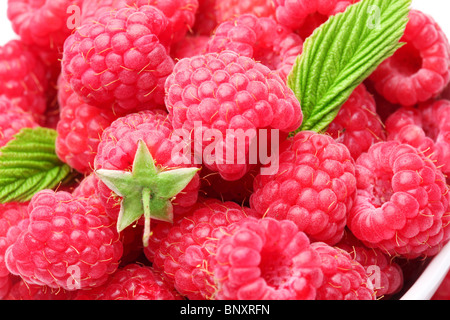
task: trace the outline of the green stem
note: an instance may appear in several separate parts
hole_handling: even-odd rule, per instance
[[[149,239],[151,235],[150,224],[151,217],[150,202],[151,192],[149,188],[143,188],[142,193],[142,199],[144,211],[144,226],[143,243],[144,247],[148,246]]]

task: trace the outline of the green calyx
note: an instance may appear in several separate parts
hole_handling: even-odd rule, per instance
[[[173,222],[173,214],[172,201],[176,195],[180,193],[189,183],[200,169],[195,167],[191,168],[182,168],[170,170],[165,170],[156,166],[153,158],[145,143],[140,140],[138,146],[135,156],[131,172],[125,171],[100,169],[96,170],[97,176],[114,192],[122,198],[121,206],[117,223],[117,229],[119,233],[144,215],[145,223],[144,227],[143,244],[147,247],[150,234],[150,220],[152,219],[169,222]]]

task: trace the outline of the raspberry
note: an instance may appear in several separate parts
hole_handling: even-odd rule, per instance
[[[331,245],[335,244],[342,238],[347,221],[348,210],[352,207],[356,192],[355,163],[347,147],[327,135],[302,130],[293,137],[290,148],[280,153],[278,170],[272,174],[259,174],[254,180],[254,191],[250,198],[250,206],[262,215],[282,220],[286,219],[295,222],[299,229],[307,234],[311,240],[325,242]]]
[[[26,228],[27,224],[28,213],[27,208],[29,203],[6,203],[4,204],[0,204],[0,299],[4,298],[8,292],[12,284],[11,279],[12,275],[7,268],[5,262],[5,254],[8,247],[14,243],[22,230]]]
[[[133,263],[127,265],[116,271],[109,281],[100,287],[95,288],[91,290],[79,290],[76,295],[74,300],[181,300],[181,296],[169,284],[165,283],[161,276],[150,267]]]
[[[156,164],[162,168],[167,169],[182,167],[193,167],[193,161],[190,157],[185,155],[182,151],[176,152],[177,141],[171,138],[173,130],[166,112],[162,111],[143,111],[138,113],[132,113],[117,119],[108,127],[104,130],[97,150],[97,154],[94,161],[94,166],[95,170],[104,169],[126,171],[130,171],[133,164],[138,146],[138,141],[141,140],[145,143],[153,157]],[[109,188],[103,181],[99,181],[97,188],[98,195],[106,209],[107,214],[116,219],[119,214],[120,205],[122,198]],[[196,174],[194,178],[181,193],[177,195],[173,205],[186,208],[196,204],[200,184],[198,174]]]
[[[24,128],[34,128],[38,125],[30,114],[24,111],[20,108],[12,104],[10,100],[4,97],[0,97],[0,147],[4,146],[12,139],[15,134],[19,133],[20,130]]]
[[[8,6],[7,13],[9,20],[11,20],[13,29],[20,37],[23,41],[29,45],[33,44],[51,51],[58,51],[62,46],[65,40],[72,30],[67,27],[67,20],[69,17],[67,10],[70,5],[79,5],[82,0],[8,0]]]
[[[158,249],[152,254],[153,262],[153,267],[157,270],[162,272],[162,276],[170,283],[174,284],[176,290],[181,294],[191,300],[202,300],[206,299],[212,295],[214,289],[209,282],[205,280],[203,272],[202,262],[209,254],[202,246],[206,241],[214,237],[213,231],[217,228],[224,227],[247,217],[257,217],[256,213],[252,210],[248,208],[240,206],[233,202],[223,202],[213,199],[207,199],[206,201],[198,205],[192,213],[177,221],[167,232],[167,236],[157,240],[160,244]]]
[[[363,243],[353,236],[350,232],[346,232],[344,237],[336,246],[339,248],[344,250],[350,254],[352,258],[363,266],[370,280],[373,284],[377,299],[385,299],[400,291],[403,285],[403,272],[400,265],[392,261],[391,258],[379,249],[368,248]]]
[[[204,244],[206,247],[213,246],[215,250],[215,255],[210,256],[214,262],[211,267],[217,288],[214,299],[223,300],[314,300],[318,289],[322,284],[323,277],[320,257],[311,247],[309,239],[304,233],[299,231],[296,225],[291,220],[280,221],[269,218],[261,219],[255,219],[247,218],[231,225],[223,231],[218,241],[216,239]]]
[[[321,259],[321,267],[323,274],[323,285],[317,289],[317,293],[316,300],[375,300],[375,294],[373,285],[369,279],[363,266],[351,257],[349,253],[342,249],[330,246],[322,242],[315,242],[311,244],[312,249],[318,253]]]
[[[399,109],[386,120],[386,128],[389,140],[395,140],[412,145],[431,159],[440,170],[446,175],[450,175],[450,164],[448,160],[450,156],[450,127],[448,124],[450,120],[450,100],[437,100],[420,104],[418,107],[403,107]]]
[[[426,257],[435,255],[449,238],[448,226],[450,217],[448,206],[450,194],[442,172],[427,158],[419,151],[412,146],[395,141],[375,143],[368,151],[360,156],[356,161],[357,193],[355,202],[349,213],[348,226],[354,235],[370,248],[378,248],[389,255],[410,258]]]
[[[163,108],[164,98],[164,82],[173,69],[173,61],[168,54],[167,49],[169,39],[163,38],[167,32],[168,20],[160,10],[152,6],[143,6],[139,7],[126,7],[110,13],[104,13],[95,21],[87,21],[78,28],[65,41],[62,63],[62,73],[75,92],[80,95],[85,102],[95,106],[111,109],[118,115],[140,110]]]
[[[246,174],[259,161],[249,157],[250,146],[260,134],[262,128],[269,138],[275,133],[286,136],[291,131],[298,128],[302,121],[302,115],[300,105],[293,93],[280,78],[267,67],[250,58],[228,50],[217,53],[209,53],[179,60],[174,68],[174,72],[166,79],[166,104],[174,129],[184,131],[187,135],[194,134],[192,146],[195,152],[196,146],[201,146],[201,155],[196,154],[208,169],[218,173],[226,180],[237,180]],[[216,139],[210,156],[204,149],[210,149],[212,139]],[[200,132],[202,137],[195,137],[196,132]],[[239,139],[244,133],[246,137]]]
[[[26,283],[22,278],[19,281],[15,283],[8,294],[4,300],[63,300],[72,300],[75,295],[74,291],[67,291],[60,288],[56,289],[38,285]]]
[[[269,0],[246,0],[242,1],[234,0],[215,0],[214,10],[217,22],[220,23],[225,21],[230,20],[245,14],[252,14],[258,17],[275,17],[275,9],[273,1]]]
[[[360,0],[331,0],[327,1],[313,0],[275,0],[276,17],[280,24],[284,25],[294,30],[304,39],[310,36],[315,29],[328,20],[329,17],[338,13],[345,11],[346,7]]]
[[[117,118],[110,110],[93,106],[83,102],[76,93],[72,91],[70,95],[64,93],[67,97],[61,97],[60,114],[56,129],[58,134],[56,142],[56,153],[61,160],[82,174],[87,174],[92,172],[95,157],[102,132],[107,127]]]
[[[259,17],[253,14],[244,14],[232,19],[228,20],[218,25],[207,45],[207,52],[219,52],[225,50],[233,50],[242,55],[251,57],[279,73],[282,79],[286,79],[292,68],[297,57],[301,54],[303,46],[303,40],[288,28],[277,23],[273,18]]]
[[[216,0],[199,0],[199,6],[195,16],[195,21],[192,30],[193,34],[208,36],[210,36],[218,24],[214,10]]]
[[[27,229],[19,235],[17,241],[8,248],[6,254],[6,264],[11,273],[19,275],[28,283],[47,286],[51,288],[61,288],[71,291],[78,289],[98,286],[105,282],[112,273],[117,269],[119,261],[122,255],[122,245],[116,232],[114,222],[97,206],[91,205],[88,201],[82,198],[74,198],[70,193],[62,191],[56,192],[49,190],[43,190],[34,195],[29,205],[29,224]]]
[[[431,98],[436,97],[445,87],[449,83],[450,77],[450,45],[445,35],[437,23],[429,16],[417,10],[410,10],[409,19],[404,35],[400,41],[406,43],[403,47],[398,50],[393,56],[387,59],[370,75],[369,79],[373,82],[376,89],[379,93],[392,103],[407,106],[412,106],[420,102],[424,102]]]
[[[22,109],[32,114],[37,122],[46,110],[46,97],[45,93],[48,89],[46,69],[44,64],[39,59],[21,40],[11,40],[0,48],[0,96],[4,96],[8,98],[16,105]]]
[[[346,145],[355,161],[361,153],[366,152],[373,143],[386,140],[386,138],[382,122],[377,113],[375,101],[373,97],[367,90],[362,83],[355,90],[349,98],[341,107],[336,117],[330,124],[327,131],[335,140]]]

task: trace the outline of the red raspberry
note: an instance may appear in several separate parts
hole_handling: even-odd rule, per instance
[[[168,231],[167,236],[158,240],[159,244],[159,248],[152,254],[154,268],[162,272],[162,275],[168,282],[173,283],[178,292],[189,299],[198,300],[203,300],[211,297],[213,288],[209,282],[205,280],[204,269],[201,262],[205,261],[209,254],[202,246],[206,241],[214,237],[213,231],[217,228],[226,226],[250,216],[257,216],[253,210],[240,206],[233,202],[223,202],[213,199],[207,199],[205,202],[197,206],[195,210],[189,215],[177,221]]]
[[[56,142],[56,153],[61,160],[82,174],[87,174],[92,172],[95,157],[102,132],[107,127],[117,118],[111,110],[96,107],[83,102],[75,92],[71,91],[70,95],[64,91],[63,94],[69,96],[60,98],[61,102],[59,120],[56,128],[58,135]]]
[[[377,91],[392,103],[407,106],[411,106],[429,99],[438,95],[445,87],[449,83],[450,77],[450,46],[446,36],[436,22],[429,16],[417,10],[410,10],[409,19],[404,35],[400,41],[407,44],[398,50],[393,56],[385,60],[371,75],[369,79],[373,82]]]
[[[336,246],[348,252],[354,260],[360,263],[364,268],[370,280],[373,284],[377,299],[385,299],[390,297],[400,291],[403,286],[403,272],[401,266],[395,262],[387,255],[379,249],[369,248],[367,247],[349,232],[346,232],[344,237]]]
[[[355,164],[346,146],[337,142],[329,136],[308,131],[301,131],[293,137],[291,147],[280,153],[278,170],[270,175],[259,174],[254,180],[254,191],[250,199],[250,206],[262,215],[282,220],[286,219],[292,221],[314,241],[322,241],[332,245],[336,244],[342,238],[347,221],[348,210],[352,207],[356,190]]]
[[[94,163],[95,170],[104,169],[111,170],[130,171],[133,164],[139,140],[141,140],[145,143],[153,157],[156,164],[162,168],[169,169],[183,167],[194,167],[194,161],[181,150],[176,152],[176,147],[179,142],[172,138],[173,129],[169,120],[166,112],[159,110],[157,111],[144,111],[137,113],[132,113],[117,119],[108,127],[104,130],[98,148]],[[104,206],[108,215],[115,219],[118,217],[122,198],[116,194],[107,186],[99,180],[97,192]],[[197,200],[198,192],[200,185],[199,177],[197,173],[194,178],[176,198],[173,204],[177,207],[187,208],[195,204]]]
[[[276,16],[277,20],[282,24],[298,32],[303,39],[305,39],[310,36],[315,29],[327,20],[331,16],[344,11],[350,5],[360,0],[330,0],[326,1],[316,0],[275,0]]]
[[[20,108],[12,104],[10,100],[4,97],[0,97],[0,147],[4,146],[12,139],[15,134],[19,133],[20,130],[24,128],[34,128],[38,125],[30,114],[24,111]]]
[[[214,10],[217,22],[220,23],[237,17],[246,14],[252,14],[258,17],[275,17],[275,9],[274,4],[272,0],[219,0],[215,0]]]
[[[193,150],[207,168],[220,174],[225,180],[238,180],[259,162],[250,158],[250,144],[255,142],[263,128],[269,138],[274,133],[287,136],[289,132],[298,128],[302,121],[302,115],[300,105],[293,93],[280,78],[267,67],[251,58],[240,55],[233,51],[225,50],[219,53],[210,53],[180,60],[174,67],[174,71],[166,80],[166,105],[169,111],[173,127],[189,135],[193,133]],[[210,155],[204,153],[211,148],[212,139],[216,139]],[[197,145],[201,148],[201,155],[198,154]],[[248,135],[240,140],[239,135]],[[202,137],[195,137],[199,131]]]
[[[11,40],[0,48],[0,96],[4,96],[8,98],[16,105],[22,109],[32,114],[36,121],[40,120],[47,107],[46,93],[48,89],[46,67],[39,59],[32,50],[25,46],[21,40]]]
[[[298,35],[293,33],[290,29],[279,24],[273,18],[259,17],[253,14],[244,14],[219,24],[208,43],[207,48],[207,52],[219,52],[225,50],[233,50],[242,55],[251,57],[279,73],[282,79],[286,79],[292,68],[297,57],[301,54],[303,46],[303,41]]]
[[[323,278],[319,254],[311,248],[310,241],[304,233],[299,231],[296,225],[290,220],[279,221],[270,218],[260,219],[247,218],[233,224],[223,230],[218,230],[219,240],[215,239],[205,243],[205,247],[215,250],[208,267],[212,272],[217,288],[214,298],[220,300],[315,300],[317,291],[322,286]]]
[[[0,299],[6,296],[12,284],[11,280],[12,276],[7,267],[5,261],[5,255],[7,248],[15,242],[18,236],[26,227],[28,223],[28,209],[27,211],[28,203],[7,203],[3,204],[0,204]]]
[[[164,82],[173,69],[173,61],[167,53],[168,39],[162,38],[167,36],[168,19],[160,10],[152,6],[143,6],[139,7],[126,7],[110,13],[105,13],[98,17],[97,21],[87,21],[78,28],[65,42],[62,63],[62,73],[75,92],[81,96],[86,103],[104,108],[113,109],[117,115],[145,109],[163,108],[164,98]]]
[[[133,263],[125,266],[115,272],[108,282],[101,286],[90,290],[79,290],[76,295],[74,300],[182,300],[181,296],[175,291],[173,287],[166,283],[157,272],[150,267]]]
[[[409,144],[416,148],[421,152],[434,161],[436,166],[446,175],[450,175],[450,164],[448,160],[450,156],[450,100],[438,100],[420,104],[418,107],[403,107],[398,110],[389,117],[386,122],[386,128],[389,140],[395,140]]]
[[[322,261],[321,266],[323,274],[323,285],[317,289],[317,295],[316,300],[375,300],[376,297],[372,283],[369,279],[363,266],[351,257],[349,253],[339,248],[330,246],[322,242],[315,242],[310,245],[319,255]]]
[[[58,51],[62,46],[65,40],[72,30],[68,28],[67,21],[70,15],[67,11],[69,6],[74,5],[80,5],[82,0],[8,0],[8,5],[7,14],[12,23],[12,27],[24,42],[30,45],[34,44],[51,51]]]
[[[15,283],[8,294],[4,300],[31,300],[35,301],[40,300],[72,300],[76,293],[72,291],[67,291],[60,288],[56,289],[38,285],[32,284],[25,282],[22,278],[19,281]]]
[[[394,141],[376,143],[365,153],[358,158],[356,163],[357,181],[357,195],[354,205],[349,214],[348,225],[353,234],[367,246],[373,248],[378,248],[389,255],[416,258],[422,256],[433,256],[439,251],[443,243],[450,238],[450,234],[447,227],[450,221],[448,205],[450,194],[442,172],[421,152],[409,145]]]
[[[27,229],[19,235],[17,241],[8,248],[6,254],[6,264],[11,273],[19,275],[28,283],[48,286],[52,288],[61,288],[71,291],[78,289],[99,286],[117,269],[119,261],[122,255],[122,246],[113,221],[97,206],[93,205],[83,198],[74,198],[70,193],[62,191],[56,192],[49,190],[43,190],[34,195],[29,205],[29,224]]]
[[[355,161],[361,153],[366,152],[373,143],[386,140],[386,136],[384,131],[383,124],[377,112],[375,101],[372,95],[368,92],[362,83],[355,90],[349,98],[341,107],[336,117],[330,124],[327,131],[335,140],[346,145]]]

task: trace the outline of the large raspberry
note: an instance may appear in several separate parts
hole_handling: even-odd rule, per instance
[[[282,24],[298,32],[303,39],[305,39],[312,34],[314,30],[323,23],[331,16],[344,11],[348,6],[360,0],[330,0],[326,1],[316,0],[275,0],[276,16],[277,20]]]
[[[313,242],[311,246],[319,255],[322,261],[321,266],[323,274],[323,285],[317,289],[317,300],[375,300],[376,296],[373,285],[368,276],[363,266],[358,262],[352,258],[350,254],[346,251],[337,247],[333,247],[321,242]]]
[[[60,288],[56,289],[45,286],[43,286],[32,284],[25,282],[22,278],[12,286],[10,291],[4,300],[30,300],[34,301],[41,300],[72,300],[75,296],[77,292],[71,291],[67,291]]]
[[[390,255],[411,258],[435,255],[450,237],[449,226],[450,218],[448,206],[450,194],[443,174],[423,153],[411,146],[397,141],[375,143],[367,153],[362,154],[357,160],[356,164],[357,176],[357,196],[353,207],[350,211],[348,225],[354,235],[368,247],[377,248]]]
[[[62,87],[60,91],[62,96],[67,97],[60,97],[60,111],[59,118],[56,129],[58,134],[55,147],[59,158],[80,173],[87,174],[92,171],[95,157],[102,132],[107,127],[117,118],[111,110],[95,107],[83,102],[77,94],[70,89],[71,94],[68,94]]]
[[[70,16],[67,9],[72,5],[80,5],[83,0],[8,0],[8,11],[7,9],[8,18],[11,20],[14,31],[20,36],[23,41],[30,45],[34,44],[51,51],[57,52],[62,46],[65,40],[72,30],[68,28],[67,21]]]
[[[386,128],[389,140],[395,140],[412,145],[427,156],[434,161],[436,166],[448,176],[450,173],[450,163],[448,160],[450,156],[450,100],[437,100],[419,104],[419,107],[402,107],[392,114],[386,121]]]
[[[108,282],[101,286],[90,290],[79,290],[73,300],[182,300],[181,296],[177,293],[173,287],[165,282],[157,272],[150,267],[133,263],[125,266],[116,271],[114,275],[110,278]]]
[[[279,169],[271,175],[258,174],[254,182],[254,192],[250,199],[250,206],[258,212],[268,217],[291,220],[313,240],[326,242],[331,245],[335,244],[342,238],[347,221],[348,210],[352,207],[356,190],[355,165],[348,148],[327,135],[306,131],[301,131],[294,136],[291,147],[279,154]]]
[[[362,83],[354,91],[349,98],[341,107],[337,115],[327,128],[327,132],[337,141],[346,145],[355,161],[361,153],[366,152],[373,143],[386,140],[386,136],[382,122],[377,112],[375,101],[373,97],[367,90]]]
[[[114,222],[104,212],[100,206],[93,205],[88,201],[82,198],[75,198],[70,193],[62,191],[56,192],[49,190],[43,190],[34,195],[29,205],[29,225],[19,236],[16,242],[6,249],[6,264],[11,273],[19,275],[28,283],[47,286],[53,288],[61,288],[71,291],[78,289],[98,286],[105,282],[112,273],[116,271],[122,254],[122,244],[116,231]]]
[[[214,237],[213,231],[220,227],[224,227],[248,217],[257,217],[257,215],[253,210],[240,206],[233,202],[223,202],[213,199],[208,199],[198,205],[192,213],[177,221],[168,231],[166,236],[159,240],[159,248],[152,255],[154,269],[161,271],[164,278],[169,282],[173,283],[178,292],[190,299],[210,299],[214,293],[215,289],[212,283],[206,280],[202,264],[209,255],[207,248],[202,247],[205,242]]]
[[[250,169],[259,163],[256,141],[263,129],[267,140],[263,141],[270,151],[273,143],[278,145],[279,141],[268,141],[274,134],[287,136],[289,132],[298,128],[302,121],[302,114],[299,102],[280,77],[265,66],[248,57],[242,56],[233,51],[225,50],[219,53],[209,53],[180,60],[175,66],[174,71],[166,80],[166,106],[169,111],[174,129],[178,129],[195,142],[192,145],[194,153],[207,168],[220,174],[225,180],[237,180],[247,173]]]
[[[145,5],[140,7],[126,7],[113,12],[100,15],[96,21],[86,21],[69,36],[65,42],[62,63],[62,73],[75,92],[81,96],[85,102],[97,106],[112,109],[119,115],[133,111],[148,109],[162,108],[164,103],[164,82],[173,69],[173,61],[166,50],[171,40],[167,36],[168,19],[160,10],[152,6]]]
[[[392,103],[408,106],[413,106],[419,102],[423,102],[438,95],[443,90],[450,80],[450,46],[446,36],[436,22],[429,16],[417,10],[411,10],[405,32],[400,41],[407,43],[401,48],[391,57],[385,60],[371,75],[369,79],[373,82],[377,91]]]
[[[48,88],[46,68],[42,61],[20,40],[11,40],[0,48],[0,96],[5,96],[11,100],[15,105],[32,114],[36,121],[40,120],[47,107],[47,103],[46,92]]]
[[[33,128],[39,125],[34,121],[34,120],[31,114],[27,113],[20,108],[12,104],[10,100],[4,97],[0,97],[0,147],[2,147],[8,143],[12,139],[15,134],[19,133],[20,130],[24,128]]]
[[[239,16],[246,14],[252,14],[258,17],[275,17],[275,9],[274,4],[272,0],[215,0],[214,12],[218,23],[233,19]]]
[[[303,46],[303,40],[297,34],[293,33],[290,29],[279,24],[273,18],[263,17],[258,17],[253,14],[244,14],[226,21],[218,25],[208,43],[207,48],[207,52],[219,52],[226,49],[235,51],[240,54],[253,58],[272,69],[277,71],[282,79],[286,79],[292,68],[297,57],[301,54]]]
[[[384,299],[388,298],[402,289],[404,280],[401,266],[395,262],[392,258],[379,249],[369,248],[366,246],[349,232],[346,232],[344,237],[336,246],[348,252],[354,260],[360,263],[364,268],[370,280],[373,284],[377,299]]]
[[[28,203],[6,203],[4,204],[0,204],[0,299],[2,299],[8,292],[12,284],[11,279],[12,275],[7,268],[5,262],[5,255],[7,248],[15,242],[21,231],[25,229],[28,224]]]
[[[206,242],[204,246],[214,251],[208,260],[208,268],[215,279],[214,283],[218,287],[213,298],[220,300],[316,300],[316,292],[323,284],[323,276],[319,254],[311,248],[310,241],[304,233],[299,231],[296,225],[290,220],[279,221],[271,218],[257,219],[247,218],[231,225],[227,228],[216,232],[221,238]]]

